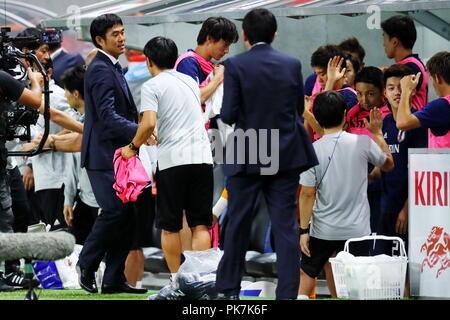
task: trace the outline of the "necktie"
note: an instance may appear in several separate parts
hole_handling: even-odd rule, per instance
[[[114,65],[119,74],[119,78],[121,87],[123,91],[127,97],[128,98],[129,98],[128,93],[128,87],[125,78],[123,74],[123,70],[119,62],[118,62]]]

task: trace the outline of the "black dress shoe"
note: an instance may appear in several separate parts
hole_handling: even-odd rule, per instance
[[[215,300],[240,300],[239,295],[227,294],[222,293],[218,293],[217,298],[216,296]]]
[[[90,293],[98,293],[98,291],[95,279],[94,272],[90,273],[80,267],[78,263],[77,262],[76,268],[78,275],[78,280],[81,287],[81,288]]]
[[[101,289],[102,294],[127,293],[136,294],[145,294],[149,290],[145,289],[135,288],[130,286],[126,283],[122,283],[124,284],[115,285],[111,285],[103,284],[102,287],[102,291]]]

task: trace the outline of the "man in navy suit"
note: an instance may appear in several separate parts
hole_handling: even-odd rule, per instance
[[[101,208],[101,213],[96,220],[80,254],[77,267],[80,285],[84,290],[93,293],[98,292],[95,282],[94,273],[98,268],[101,261],[105,257],[106,268],[103,279],[102,288],[102,293],[145,293],[146,290],[133,288],[128,285],[124,273],[125,261],[131,246],[133,224],[130,204],[123,204],[112,187],[114,182],[113,157],[115,150],[131,141],[137,130],[137,111],[130,91],[124,77],[118,59],[125,50],[125,37],[123,23],[117,15],[111,14],[106,14],[98,17],[91,22],[90,30],[92,41],[100,49],[87,70],[85,80],[85,120],[82,145],[81,160],[81,166],[86,168],[96,200]]]
[[[49,43],[48,45],[51,57],[53,64],[53,78],[56,84],[61,87],[64,88],[61,78],[65,71],[73,67],[80,66],[85,64],[83,57],[78,53],[69,53],[65,51],[62,47],[61,42],[55,43]]]
[[[271,219],[277,257],[278,283],[276,291],[276,299],[296,299],[298,290],[300,263],[299,232],[298,222],[296,218],[296,194],[300,173],[317,164],[317,159],[307,134],[300,120],[304,107],[301,65],[299,60],[275,50],[270,45],[276,33],[277,23],[273,14],[266,9],[254,9],[245,16],[243,23],[243,38],[252,46],[250,50],[230,58],[225,63],[224,92],[223,103],[220,116],[223,121],[230,125],[235,124],[235,133],[227,140],[224,173],[228,178],[226,186],[229,194],[228,223],[225,233],[224,254],[218,268],[216,286],[219,293],[218,299],[239,299],[240,283],[244,272],[245,256],[249,241],[253,210],[260,191],[265,196]]]

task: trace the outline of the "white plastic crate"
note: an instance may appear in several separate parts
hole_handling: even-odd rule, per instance
[[[337,258],[330,258],[329,260],[332,266],[333,275],[338,298],[347,298],[357,300],[381,300],[402,299],[403,297],[407,265],[407,258],[403,241],[398,237],[376,236],[367,236],[360,238],[355,238],[347,240],[344,247],[344,251],[349,253],[349,243],[354,241],[377,240],[397,240],[400,244],[400,256],[393,256],[381,261],[374,257],[355,257],[347,262]]]

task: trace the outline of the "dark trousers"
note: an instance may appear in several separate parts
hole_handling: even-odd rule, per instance
[[[18,167],[16,167],[8,171],[12,202],[12,208],[14,216],[14,221],[13,228],[14,232],[19,232],[23,233],[27,232],[28,225],[31,218],[30,207],[20,171]]]
[[[39,223],[43,214],[41,212],[39,201],[36,194],[34,190],[34,185],[30,190],[26,190],[26,193],[30,210],[30,215],[28,223],[28,225],[33,225]]]
[[[12,202],[10,188],[8,183],[7,178],[5,173],[0,173],[0,232],[5,233],[13,233],[13,229],[12,227],[14,218],[13,213],[11,208],[12,206]]]
[[[134,215],[132,213],[132,203],[123,204],[112,187],[114,182],[114,172],[111,170],[87,170],[88,175],[97,201],[101,209],[101,214],[97,217],[90,233],[86,240],[79,257],[79,263],[82,268],[90,272],[96,272],[104,256],[106,267],[103,279],[103,283],[109,285],[113,285],[122,283],[126,281],[124,274],[125,262],[129,252],[131,245]]]
[[[152,195],[150,186],[149,188],[145,188],[139,196],[137,200],[133,205],[134,221],[133,238],[132,243],[131,250],[134,250],[146,247],[152,247],[152,229],[154,222],[156,210],[156,198]]]
[[[35,192],[40,207],[41,215],[42,213],[41,219],[44,223],[52,225],[51,231],[56,228],[66,227],[67,225],[65,222],[63,211],[64,205],[64,184],[61,188],[57,189],[50,189],[42,190]],[[55,226],[56,219],[58,220],[60,226]]]
[[[73,213],[73,217],[72,226],[68,228],[69,232],[73,234],[75,238],[77,244],[84,245],[86,239],[91,231],[99,212],[99,207],[92,207],[88,205],[81,200],[78,195],[75,200]]]
[[[26,192],[23,183],[22,177],[19,168],[16,166],[15,168],[8,170],[8,179],[10,187],[11,192],[12,204],[12,211],[14,216],[13,231],[16,232],[26,233],[28,228],[28,224],[30,220],[30,208]],[[5,274],[18,270],[20,265],[20,260],[14,260],[12,261],[5,261]]]
[[[279,173],[273,176],[245,175],[229,176],[226,185],[229,194],[227,216],[229,220],[225,233],[224,254],[219,264],[217,273],[216,288],[219,292],[230,294],[239,294],[242,277],[244,273],[245,261],[245,255],[248,247],[254,208],[258,195],[262,191],[268,207],[275,243],[277,258],[278,282],[276,293],[277,299],[288,299],[297,297],[299,283],[300,255],[298,223],[296,216],[296,194],[300,171],[295,170]]]

